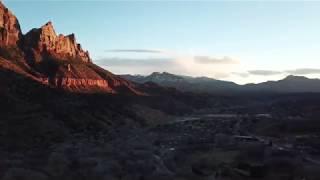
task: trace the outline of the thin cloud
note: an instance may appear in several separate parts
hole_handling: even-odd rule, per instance
[[[290,74],[298,75],[302,75],[315,74],[320,74],[320,69],[310,68],[302,68],[298,69],[290,70],[285,71]]]
[[[99,65],[106,69],[107,69],[114,73],[119,74],[149,74],[153,72],[158,72],[163,71],[174,72],[179,74],[183,74],[185,73],[184,69],[180,64],[176,62],[174,58],[164,58],[166,57],[160,58],[162,57],[156,58],[138,58],[116,57],[100,57],[102,58],[95,59],[94,62]]]
[[[282,71],[264,70],[252,70],[245,72],[233,72],[232,74],[239,76],[244,78],[250,76],[250,75],[263,76],[268,76],[284,74],[301,75],[318,74],[320,74],[320,69],[312,68],[300,68],[296,69]]]
[[[280,71],[264,70],[250,70],[252,71],[248,71],[248,73],[254,75],[265,76],[278,75],[284,73]]]
[[[238,61],[235,60],[229,57],[218,58],[206,56],[195,56],[194,59],[195,62],[201,64],[238,64]]]
[[[232,72],[231,74],[242,77],[243,78],[249,77],[250,74],[247,72]]]
[[[216,73],[212,76],[214,76],[214,78],[220,79],[229,77],[231,75],[227,73]]]
[[[216,58],[209,56],[195,56],[188,54],[179,53],[172,51],[165,50],[143,49],[114,49],[112,50],[107,50],[104,52],[111,52],[110,55],[106,55],[101,57],[94,60],[95,63],[113,72],[120,74],[128,73],[133,74],[142,74],[151,73],[157,71],[166,71],[173,72],[179,74],[184,74],[194,76],[198,76],[207,75],[207,76],[220,79],[221,78],[226,78],[230,76],[230,69],[228,65],[231,65],[239,63],[233,59],[228,57]],[[141,53],[141,57],[137,57],[135,56],[131,57],[127,55],[123,57],[121,53]],[[212,68],[212,65],[220,66],[224,66],[224,68]],[[146,53],[153,53],[154,57],[147,57],[150,55]],[[120,54],[111,54],[114,52]],[[144,52],[147,55],[143,55]]]
[[[113,49],[111,50],[105,50],[105,52],[109,52],[122,53],[148,53],[161,54],[165,52],[161,50],[145,49]]]
[[[246,78],[252,75],[259,76],[269,76],[282,74],[285,73],[281,71],[265,70],[249,70],[251,71],[241,72],[232,72],[231,74],[242,77],[242,78]]]
[[[144,59],[126,58],[108,57],[104,57],[106,58],[102,58],[95,60],[96,63],[102,66],[120,66],[118,67],[125,66],[133,66],[137,67],[154,66],[168,66],[174,64],[173,59],[169,58],[148,58]]]

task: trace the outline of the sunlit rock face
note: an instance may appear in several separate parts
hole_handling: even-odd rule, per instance
[[[16,17],[11,11],[6,8],[0,0],[0,47],[20,47],[22,51],[24,51],[28,58],[32,61],[38,62],[49,57],[61,60],[79,60],[83,62],[91,62],[91,60],[88,51],[84,51],[81,46],[81,45],[77,43],[74,33],[66,36],[61,34],[57,35],[51,22],[49,22],[42,26],[43,27],[33,29],[25,35],[22,34],[19,22]]]
[[[8,10],[9,9],[5,7],[1,1],[0,2],[0,47],[9,46],[17,46],[22,36],[22,35],[19,23],[17,19],[12,13],[12,12]]]
[[[92,89],[94,89],[102,91],[111,93],[115,93],[111,87],[109,86],[108,81],[107,81],[103,79],[95,79],[79,78],[59,77],[55,77],[53,78],[45,78],[39,79],[42,84],[49,85],[55,87],[57,87],[72,91],[76,91],[80,92],[85,90],[89,91]]]
[[[76,42],[75,34],[72,34],[65,36],[61,34],[57,35],[51,22],[48,22],[40,28],[33,29],[24,36],[24,48],[27,53],[29,53],[29,57],[34,59],[37,63],[43,59],[48,57],[61,60],[78,60],[84,62],[91,62],[91,60],[88,51],[84,51],[81,47],[81,45]]]
[[[67,35],[57,34],[51,21],[38,28],[34,28],[24,35],[22,34],[18,20],[0,1],[0,68],[4,68],[29,77],[45,85],[57,88],[80,92],[92,92],[101,91],[111,93],[144,94],[137,90],[135,84],[120,77],[115,75],[108,71],[92,63],[88,51],[84,51],[81,46],[77,42],[74,34]]]

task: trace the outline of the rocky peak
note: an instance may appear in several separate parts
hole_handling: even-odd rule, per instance
[[[167,72],[161,72],[163,73],[157,72],[153,72],[152,74],[147,77],[152,81],[174,81],[181,80],[184,78],[182,77],[177,75],[171,74]]]
[[[0,46],[2,47],[13,46],[17,46],[20,39],[21,39],[22,35],[19,23],[17,19],[12,13],[12,12],[8,10],[0,0]]]
[[[65,35],[57,34],[52,23],[50,21],[39,28],[35,28],[24,35],[21,32],[18,20],[0,1],[0,68],[7,69],[37,81],[45,85],[64,89],[72,91],[85,92],[98,92],[118,93],[143,94],[137,89],[135,85],[107,71],[92,63],[88,51],[84,51],[79,43],[78,44],[74,34]],[[5,57],[9,53],[10,59]],[[17,53],[20,59],[15,58]],[[14,49],[10,47],[15,46]],[[6,61],[8,60],[15,60],[13,61]],[[13,55],[11,59],[11,53]]]
[[[53,48],[57,37],[56,33],[54,29],[51,21],[50,21],[44,25],[40,28],[40,32],[41,31],[39,35],[40,39],[40,41],[38,42],[48,45],[48,48]]]
[[[305,78],[307,77],[301,76],[289,75],[282,80],[284,81],[304,81],[309,80],[311,79]]]
[[[54,29],[53,25],[51,21],[50,21],[38,29],[34,29],[27,33],[24,38],[24,48],[27,49],[27,52],[31,53],[31,57],[33,57],[35,61],[40,61],[48,56],[56,59],[63,60],[79,60],[83,62],[91,62],[91,60],[88,52],[83,50],[81,47],[81,45],[76,42],[76,38],[74,34],[71,34],[66,36],[61,34],[57,35]]]
[[[32,63],[39,62],[49,57],[60,60],[78,60],[84,62],[91,62],[91,60],[88,52],[83,50],[77,42],[74,33],[66,36],[62,35],[57,35],[54,29],[52,22],[50,21],[41,27],[33,29],[26,34],[27,35],[22,35],[19,23],[17,19],[13,14],[0,0],[0,47],[7,48],[12,46],[19,47],[25,54],[28,61]]]

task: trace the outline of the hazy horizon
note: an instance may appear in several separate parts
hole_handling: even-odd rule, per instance
[[[167,2],[127,2],[97,1],[93,2],[85,1],[34,1],[26,2],[5,0],[5,4],[18,18],[24,34],[33,28],[40,27],[48,21],[52,21],[57,33],[69,34],[74,32],[78,40],[91,54],[93,62],[117,74],[139,74],[146,75],[156,71],[192,76],[205,76],[218,79],[232,81],[240,84],[281,79],[290,74],[316,78],[320,78],[320,50],[320,26],[318,22],[320,15],[320,2]]]

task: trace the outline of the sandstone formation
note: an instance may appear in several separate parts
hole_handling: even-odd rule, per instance
[[[56,77],[51,79],[47,78],[42,78],[40,79],[43,84],[47,85],[51,85],[56,87],[65,88],[71,90],[75,90],[77,91],[83,89],[95,88],[99,89],[103,89],[106,91],[112,92],[112,90],[109,86],[108,82],[106,80],[100,79],[96,79],[76,78],[60,77]]]
[[[48,57],[48,56],[56,59],[65,60],[79,60],[83,62],[91,62],[90,57],[88,51],[84,51],[81,46],[81,45],[76,42],[75,34],[66,35],[68,36],[61,35],[57,35],[55,31],[51,22],[48,22],[40,28],[34,29],[27,33],[24,37],[24,49],[30,53],[34,53],[30,55],[37,61],[41,61],[43,57],[44,58]]]
[[[0,47],[4,48],[13,47],[18,47],[24,52],[28,55],[27,58],[32,58],[32,60],[38,62],[49,57],[61,60],[78,60],[84,62],[91,62],[91,60],[88,51],[84,51],[81,46],[81,45],[76,42],[75,34],[71,34],[66,36],[62,35],[57,35],[55,31],[51,22],[49,22],[42,26],[43,27],[33,29],[24,36],[21,31],[19,22],[14,14],[0,1]]]
[[[42,84],[57,88],[73,91],[82,92],[92,92],[101,91],[111,93],[119,93],[142,94],[136,89],[136,85],[103,69],[98,66],[93,64],[89,55],[89,52],[82,49],[81,45],[77,43],[76,39],[74,34],[67,35],[57,34],[54,29],[52,22],[49,22],[39,28],[35,28],[24,35],[22,34],[18,20],[0,1],[0,58],[0,68],[12,71],[37,81]]]
[[[21,39],[22,35],[19,23],[17,19],[12,13],[12,12],[8,10],[9,9],[5,7],[1,1],[0,2],[0,47],[9,46],[17,46],[19,40]]]

